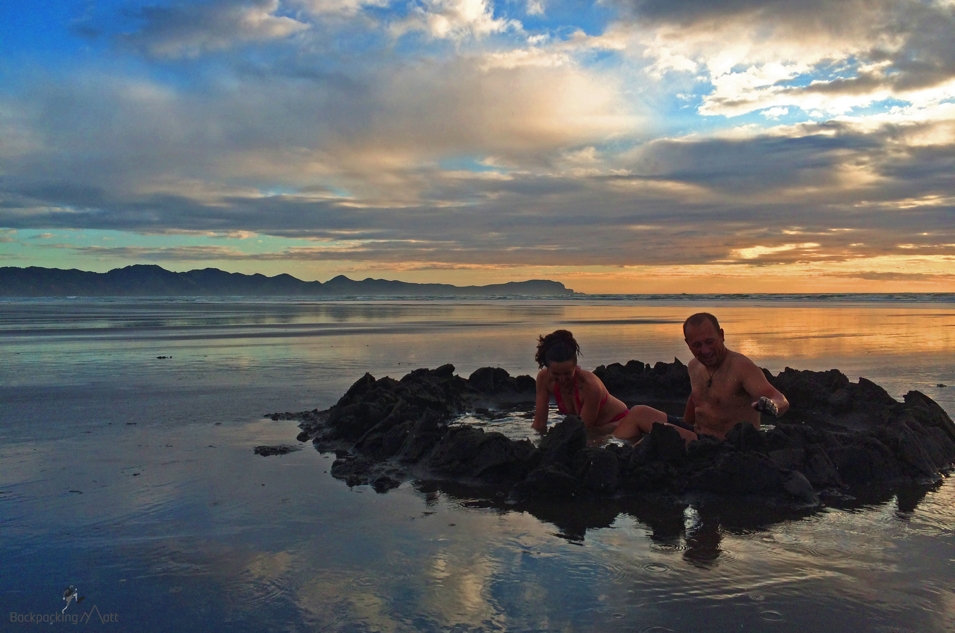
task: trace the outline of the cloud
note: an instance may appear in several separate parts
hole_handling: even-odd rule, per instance
[[[313,14],[325,17],[338,15],[343,16],[354,16],[363,10],[369,7],[376,7],[380,8],[389,6],[391,0],[291,0],[292,4],[303,8],[307,11]]]
[[[955,274],[925,273],[885,272],[867,271],[862,271],[832,274],[833,276],[851,279],[857,279],[871,281],[922,281],[945,282],[951,283],[955,281]]]
[[[278,80],[202,100],[154,87],[103,80],[93,90],[65,84],[35,92],[31,99],[44,116],[33,123],[43,142],[32,154],[0,156],[4,174],[0,225],[18,228],[98,228],[151,233],[200,232],[325,240],[316,246],[251,256],[242,250],[99,250],[100,256],[181,259],[247,259],[374,262],[390,266],[582,266],[714,264],[729,265],[861,260],[899,251],[898,244],[954,244],[951,145],[913,144],[912,139],[932,137],[935,121],[909,125],[850,121],[734,130],[718,135],[655,139],[624,150],[606,142],[633,125],[620,111],[614,88],[576,67],[480,70],[478,58],[448,64],[429,64],[382,76],[355,76],[349,85]],[[481,157],[483,171],[440,167],[442,156]],[[263,104],[280,105],[287,118],[260,118]],[[76,110],[84,112],[86,128],[73,124]],[[270,182],[271,192],[245,183]],[[924,254],[952,254],[944,247]]]
[[[437,0],[402,6],[360,1],[219,2],[144,8],[120,50],[145,52],[147,57],[52,68],[42,73],[5,71],[11,88],[0,89],[0,226],[45,231],[80,228],[148,233],[165,246],[92,249],[81,243],[60,245],[88,257],[190,261],[332,261],[397,270],[462,270],[495,267],[705,267],[732,271],[807,270],[845,266],[885,274],[904,261],[919,275],[951,256],[955,237],[955,102],[941,98],[947,87],[911,61],[921,59],[942,76],[947,72],[943,34],[926,27],[934,15],[944,25],[948,8],[930,3],[907,14],[880,0],[838,4],[795,2],[629,3],[627,16],[601,27],[553,26],[566,8],[552,2],[533,32],[508,17],[487,0]],[[251,236],[268,236],[269,252],[252,252]],[[44,249],[49,241],[33,240],[23,248]]]
[[[484,52],[482,66],[485,69],[499,68],[512,69],[524,66],[552,67],[567,66],[580,66],[580,60],[592,55],[612,51],[624,51],[627,47],[627,41],[617,33],[612,32],[594,36],[588,35],[580,30],[575,30],[566,38],[556,39],[543,36],[528,38],[528,46],[512,46],[502,50]]]
[[[849,0],[842,2],[729,0],[714,2],[621,0],[615,4],[633,16],[627,27],[658,77],[668,72],[701,73],[714,89],[702,97],[701,114],[735,116],[767,108],[794,107],[836,114],[895,98],[927,105],[955,97],[955,8],[950,3],[913,0]]]
[[[396,38],[413,31],[423,31],[433,38],[459,40],[470,37],[479,38],[509,30],[521,30],[522,26],[519,21],[494,17],[493,5],[486,0],[423,0],[421,4],[415,5],[412,11],[405,19],[394,22],[391,26],[391,31]]]
[[[743,248],[736,249],[730,252],[733,258],[744,260],[752,260],[760,258],[761,256],[792,252],[797,250],[805,252],[817,252],[820,247],[820,243],[810,242],[797,244],[788,243],[776,246],[765,246],[759,245]]]
[[[527,0],[526,11],[527,15],[543,15],[545,12],[545,4],[544,0]]]
[[[138,29],[119,38],[123,43],[148,55],[160,58],[195,57],[209,52],[220,51],[240,45],[285,38],[308,29],[309,25],[293,18],[276,14],[279,9],[279,0],[218,0],[194,5],[146,6],[130,12],[129,16],[140,24]]]
[[[55,83],[34,83],[22,98],[6,101],[10,109],[25,113],[16,123],[22,136],[35,139],[31,145],[0,150],[0,167],[5,175],[3,205],[93,214],[102,222],[128,226],[136,217],[159,226],[193,208],[230,204],[228,200],[267,198],[273,191],[295,193],[298,200],[346,200],[354,206],[399,206],[438,201],[445,186],[438,163],[448,157],[494,158],[505,170],[546,166],[567,147],[592,145],[640,126],[640,117],[620,94],[620,86],[613,78],[573,66],[558,67],[485,68],[481,56],[441,62],[424,61],[379,71],[355,67],[347,82],[322,74],[307,78],[278,76],[236,76],[234,82],[196,94],[157,83],[94,72],[75,73]],[[453,204],[471,204],[466,197]]]
[[[703,186],[728,196],[779,195],[787,190],[796,190],[843,187],[851,176],[842,172],[848,155],[870,155],[881,150],[878,137],[852,134],[837,125],[804,127],[790,136],[759,134],[737,138],[659,139],[642,146],[630,155],[624,164],[634,176],[669,180]]]
[[[782,116],[789,114],[789,109],[784,107],[773,107],[761,112],[761,115],[767,118],[772,119],[777,119]]]

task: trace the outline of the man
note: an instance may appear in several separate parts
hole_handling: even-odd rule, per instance
[[[770,385],[761,369],[745,356],[725,348],[724,332],[714,315],[707,313],[697,313],[686,319],[683,328],[685,341],[694,357],[688,364],[691,386],[691,394],[687,402],[683,422],[700,434],[712,435],[721,439],[739,422],[748,422],[758,429],[760,425],[760,414],[765,413],[777,417],[789,410],[789,403],[785,396]]]
[[[633,420],[625,419],[615,431],[614,436],[624,439],[634,440],[651,428],[653,423],[667,423],[693,430],[697,434],[709,435],[722,439],[738,422],[747,422],[759,429],[761,412],[778,417],[788,411],[789,403],[785,396],[770,385],[762,371],[748,357],[725,348],[723,331],[714,315],[707,313],[698,313],[688,317],[683,326],[685,341],[694,357],[688,365],[692,393],[687,402],[683,420],[643,405],[630,409]]]

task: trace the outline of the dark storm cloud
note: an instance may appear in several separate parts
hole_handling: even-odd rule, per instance
[[[832,134],[831,129],[840,127],[829,125],[816,134],[792,138],[767,136],[742,139],[711,139],[683,141],[663,140],[650,143],[639,152],[639,157],[631,167],[638,175],[704,185],[708,188],[738,192],[766,191],[803,184],[823,185],[835,178],[834,169],[844,163],[846,154],[878,151],[882,148],[879,139],[869,136],[846,134]]]

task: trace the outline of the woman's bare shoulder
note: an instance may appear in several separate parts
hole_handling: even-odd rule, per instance
[[[577,371],[577,375],[582,384],[588,387],[600,388],[604,385],[599,377],[591,371],[578,368]]]

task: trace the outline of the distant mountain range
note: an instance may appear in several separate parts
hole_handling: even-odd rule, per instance
[[[560,283],[547,280],[532,280],[482,286],[455,286],[447,284],[421,284],[367,278],[359,282],[340,275],[324,283],[303,281],[286,274],[269,277],[259,274],[230,273],[213,268],[176,273],[155,265],[133,265],[103,273],[35,267],[0,267],[0,297],[124,296],[282,296],[321,297],[398,296],[563,296],[577,294]]]

